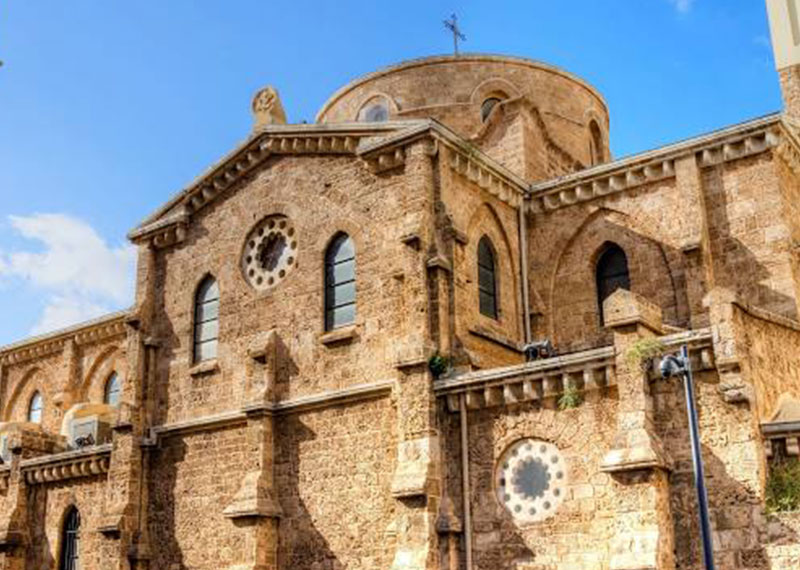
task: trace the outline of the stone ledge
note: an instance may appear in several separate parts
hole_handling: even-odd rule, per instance
[[[194,377],[216,373],[220,370],[220,366],[217,359],[213,359],[200,362],[196,364],[189,369],[189,375]]]
[[[329,345],[346,342],[350,342],[357,338],[357,326],[355,325],[348,326],[332,330],[321,334],[319,338],[320,344]]]

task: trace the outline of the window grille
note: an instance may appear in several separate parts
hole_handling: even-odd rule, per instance
[[[354,245],[348,234],[341,234],[336,237],[327,250],[325,260],[325,330],[329,331],[355,322],[356,308],[355,257]]]
[[[487,236],[483,236],[479,242],[478,247],[478,275],[479,297],[479,306],[481,314],[494,319],[498,318],[496,273],[494,249],[491,242]]]
[[[194,349],[194,361],[199,362],[216,358],[217,353],[219,326],[219,289],[216,280],[209,275],[203,281],[198,288],[195,299]]]
[[[28,413],[28,421],[34,423],[41,423],[43,412],[43,399],[40,393],[37,391],[32,396],[29,404]]]
[[[121,382],[118,375],[114,371],[108,379],[105,386],[104,397],[104,402],[109,405],[114,406],[118,406],[121,393]]]
[[[60,570],[79,570],[79,553],[80,531],[80,515],[78,511],[75,507],[71,507],[66,516],[64,521],[62,533],[62,544],[61,551]]]

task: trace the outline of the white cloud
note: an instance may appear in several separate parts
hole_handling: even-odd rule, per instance
[[[693,5],[695,0],[668,0],[670,4],[672,4],[677,11],[681,13],[688,13],[691,9]]]
[[[115,248],[110,247],[88,223],[64,214],[35,214],[30,216],[10,216],[9,220],[12,226],[23,238],[41,243],[40,251],[15,251],[0,257],[0,276],[16,277],[47,295],[47,304],[32,332],[43,333],[101,315],[106,312],[127,306],[132,302],[135,259],[135,248],[128,244]]]
[[[78,297],[53,295],[48,301],[39,320],[31,330],[31,334],[37,335],[45,333],[100,316],[109,312],[109,308]]]

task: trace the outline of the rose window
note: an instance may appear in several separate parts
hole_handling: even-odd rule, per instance
[[[516,442],[507,449],[496,466],[495,475],[496,490],[499,501],[509,512],[516,521],[524,523],[540,521],[553,516],[564,497],[567,479],[566,465],[558,448],[547,442],[531,439],[523,439]]]
[[[251,286],[258,290],[266,290],[278,284],[297,263],[297,235],[291,222],[285,216],[275,215],[266,218],[257,224],[247,237],[242,258],[242,270],[246,279]]]

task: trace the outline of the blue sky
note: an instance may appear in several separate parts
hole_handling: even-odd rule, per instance
[[[331,92],[358,75],[401,60],[449,52],[453,45],[441,22],[455,10],[467,36],[463,51],[519,55],[558,65],[585,78],[605,95],[611,110],[611,145],[616,158],[781,109],[763,0],[571,0],[469,1],[407,0],[403,3],[343,0],[335,2],[270,2],[250,0],[139,0],[135,2],[8,0],[0,3],[0,163],[0,315],[0,345],[131,304],[134,253],[125,240],[126,231],[245,137],[251,126],[249,104],[253,93],[266,83],[278,87],[290,122],[310,121]]]

